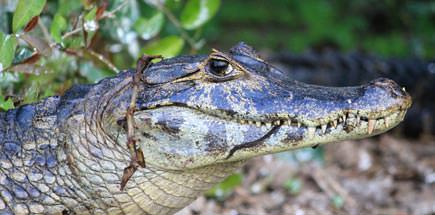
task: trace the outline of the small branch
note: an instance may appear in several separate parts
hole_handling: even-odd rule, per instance
[[[113,18],[115,13],[119,11],[125,6],[127,5],[128,1],[129,0],[126,0],[123,2],[114,9],[113,10],[102,15],[100,19],[98,20],[101,20],[107,18]],[[65,39],[75,34],[82,32],[83,28],[83,27],[80,26],[73,30],[64,34],[62,37],[62,39]],[[81,23],[80,21],[79,23]]]
[[[180,34],[183,39],[186,40],[191,48],[192,52],[194,52],[194,54],[198,50],[193,39],[190,37],[186,31],[184,31],[180,23],[171,11],[169,10],[163,5],[159,2],[155,4],[159,10],[163,12],[174,25],[176,27]]]
[[[127,127],[127,146],[131,157],[130,164],[124,170],[123,175],[121,179],[121,183],[120,190],[122,191],[125,187],[127,183],[132,176],[139,167],[145,168],[145,161],[142,150],[136,148],[136,139],[134,135],[135,128],[134,113],[136,110],[136,103],[139,85],[139,83],[141,80],[141,76],[142,72],[148,68],[152,64],[151,60],[158,58],[163,58],[159,55],[153,55],[149,56],[144,54],[137,62],[135,74],[133,75],[132,82],[132,94],[129,106],[126,113]]]
[[[128,1],[129,0],[126,0],[123,2],[114,9],[111,11],[103,14],[100,19],[109,18],[113,18],[114,14],[119,11],[124,7],[127,5]]]
[[[89,53],[91,55],[96,58],[103,63],[112,70],[116,73],[119,73],[119,69],[107,59],[101,54],[98,53],[94,51],[89,49],[85,49],[85,51]]]
[[[49,33],[47,29],[44,24],[43,24],[41,20],[38,23],[38,25],[42,32],[47,42],[47,43],[51,44],[53,42]]]
[[[66,33],[62,36],[62,40],[63,40],[73,35],[81,32],[82,31],[82,27],[79,27],[71,31]]]

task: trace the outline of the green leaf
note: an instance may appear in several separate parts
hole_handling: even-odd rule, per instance
[[[180,21],[184,28],[190,30],[195,29],[206,23],[207,21],[215,15],[220,5],[220,0],[191,0],[187,2],[187,3],[181,14]]]
[[[96,16],[97,7],[95,7],[85,15],[85,19],[86,21],[90,21],[95,20]]]
[[[68,17],[68,15],[75,11],[78,11],[81,7],[82,5],[80,1],[64,0],[58,0],[58,4],[57,13],[58,13],[65,17]]]
[[[139,33],[144,40],[146,40],[150,39],[155,36],[159,33],[164,23],[164,15],[161,13],[157,13],[149,19],[140,18],[136,21],[134,25],[134,29]]]
[[[166,37],[156,41],[149,44],[144,48],[143,53],[150,55],[161,55],[166,58],[173,57],[180,53],[184,45],[184,41],[182,38],[175,36],[169,36],[167,37]]]
[[[46,5],[46,0],[19,0],[15,12],[14,11],[12,26],[15,33],[28,23],[34,16],[38,16],[41,12],[43,10],[45,3]]]
[[[221,199],[223,199],[229,196],[235,188],[241,184],[243,180],[243,175],[239,173],[237,173],[228,177],[222,182],[214,186],[213,188],[206,192],[206,196]]]
[[[11,98],[8,98],[6,101],[3,96],[0,96],[0,109],[6,111],[10,109],[13,109],[14,108],[14,104]]]
[[[4,36],[2,32],[1,35],[0,39],[2,39],[0,42],[0,71],[10,66],[14,58],[16,46],[17,46],[17,41],[15,36],[13,35],[8,35]]]
[[[51,22],[50,32],[52,36],[57,43],[60,43],[62,40],[62,32],[64,32],[67,28],[67,23],[65,19],[61,14],[57,13],[54,17],[52,23]]]

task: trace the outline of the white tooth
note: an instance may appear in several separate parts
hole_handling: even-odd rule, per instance
[[[254,121],[250,120],[248,120],[248,124],[252,125],[253,123],[254,125]]]
[[[310,127],[312,126],[308,127],[307,133],[308,131],[307,136],[309,138],[313,138],[315,133],[316,128],[314,127]]]
[[[401,111],[400,113],[400,117],[401,121],[403,121],[406,113],[406,111]]]
[[[283,121],[283,125],[289,125],[289,121],[285,120]]]
[[[266,122],[266,126],[269,127],[273,126],[272,125],[272,123],[270,122]]]
[[[385,117],[384,119],[384,123],[387,129],[389,126],[388,117]]]
[[[257,127],[260,127],[261,126],[261,122],[259,121],[257,121],[256,124]]]
[[[325,124],[321,126],[322,132],[324,135],[326,132],[327,125]]]
[[[274,125],[278,125],[277,126],[281,124],[281,121],[280,120],[276,120],[275,122],[274,120]]]
[[[342,118],[344,119],[342,119],[345,123],[346,121],[346,115],[343,115]]]
[[[246,121],[242,119],[243,120],[240,120],[241,125],[242,124],[245,124],[246,122]]]
[[[297,127],[300,128],[301,127],[301,123],[299,122],[297,122]]]
[[[356,121],[357,125],[359,125],[361,120],[361,117],[358,115],[356,115]]]
[[[369,119],[368,124],[368,134],[371,134],[375,128],[376,120],[374,119]]]

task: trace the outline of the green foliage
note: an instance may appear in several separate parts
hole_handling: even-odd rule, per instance
[[[51,35],[56,42],[59,43],[62,41],[62,34],[67,28],[67,23],[65,18],[59,13],[57,13],[54,17],[52,22],[51,25],[50,31]]]
[[[10,66],[14,58],[15,50],[17,45],[17,41],[14,35],[4,35],[3,32],[0,32],[0,72]]]
[[[8,98],[6,101],[5,98],[2,96],[0,96],[0,110],[6,111],[10,109],[14,108],[14,106],[13,102],[11,98]]]
[[[17,32],[29,22],[34,16],[38,16],[40,14],[46,3],[46,0],[19,0],[16,9],[14,13],[12,25],[13,27],[13,32]]]
[[[233,0],[224,2],[212,24],[205,27],[205,34],[211,43],[227,47],[241,40],[254,45],[259,49],[265,48],[273,52],[277,51],[288,50],[295,52],[302,52],[312,48],[335,48],[345,52],[349,51],[362,50],[384,56],[417,56],[427,58],[435,57],[435,25],[433,21],[434,13],[434,2],[426,1],[405,1],[400,4],[393,4],[387,0],[376,1],[342,0],[330,1],[318,0],[296,1],[268,0],[269,1],[253,0],[247,2],[243,0]]]
[[[96,19],[96,17],[97,7],[93,7],[85,16],[85,21],[92,21]]]
[[[161,55],[166,58],[172,57],[177,55],[182,49],[184,45],[184,40],[181,38],[177,36],[169,36],[156,41],[149,44],[144,48],[143,53],[150,55]]]
[[[237,173],[228,177],[222,182],[216,185],[205,194],[206,196],[220,200],[222,200],[226,198],[232,193],[234,189],[242,183],[243,179],[243,175],[239,173]]]
[[[18,104],[34,102],[43,97],[55,94],[61,94],[73,84],[82,83],[93,83],[124,69],[132,67],[137,58],[143,54],[160,54],[166,57],[172,57],[184,52],[195,53],[204,42],[200,31],[216,12],[220,1],[216,0],[198,1],[197,7],[193,9],[191,1],[179,1],[171,0],[165,1],[113,0],[104,1],[34,0],[20,0],[16,3],[12,1],[0,2],[0,20],[7,22],[1,25],[0,34],[0,71],[4,69],[6,73],[0,73],[0,95],[6,96]],[[11,11],[14,19],[4,18],[5,8],[14,8],[15,4],[15,11]],[[9,74],[17,74],[11,83]],[[22,31],[25,26],[33,31]],[[196,29],[193,33],[185,30]],[[184,28],[185,23],[191,27]],[[14,35],[7,35],[11,31]],[[34,21],[39,21],[37,26]]]
[[[191,0],[187,2],[187,3],[181,14],[181,23],[183,27],[189,30],[192,30],[197,28],[201,26],[205,23],[216,14],[220,4],[220,0]]]
[[[140,18],[135,22],[134,27],[134,28],[144,40],[148,40],[156,36],[161,30],[163,26],[164,22],[164,17],[163,13],[159,12],[155,14],[155,15],[148,19],[144,18]]]

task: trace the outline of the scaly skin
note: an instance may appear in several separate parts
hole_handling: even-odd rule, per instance
[[[130,159],[126,141],[127,137],[125,117],[131,96],[133,72],[128,71],[93,85],[83,85],[74,87],[61,97],[51,97],[37,104],[24,106],[0,114],[0,196],[0,214],[21,214],[34,213],[47,214],[66,213],[89,214],[172,214],[189,204],[204,192],[240,167],[247,159],[257,156],[348,139],[364,138],[387,131],[400,122],[411,103],[410,97],[395,83],[387,79],[379,79],[358,87],[334,88],[309,85],[290,80],[287,76],[261,60],[249,46],[240,43],[227,54],[215,50],[208,56],[191,56],[168,59],[152,65],[141,74],[142,82],[139,88],[134,117],[136,126],[135,136],[145,157],[146,167],[138,169],[127,184],[124,192],[119,189],[122,174]]]

